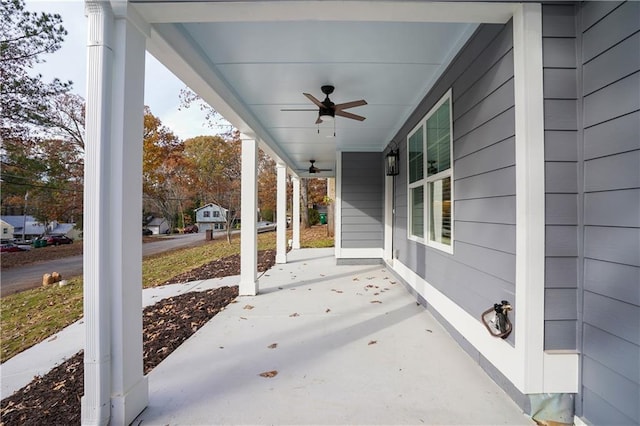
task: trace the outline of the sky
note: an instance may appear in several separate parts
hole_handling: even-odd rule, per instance
[[[42,55],[41,59],[47,61],[38,65],[34,72],[42,74],[44,81],[50,81],[57,77],[63,81],[71,80],[73,84],[72,92],[86,98],[86,18],[84,14],[84,0],[26,0],[26,6],[29,11],[40,12],[57,13],[62,16],[63,24],[68,33],[60,49],[52,54]],[[182,140],[196,136],[213,134],[212,130],[206,126],[205,114],[201,112],[197,105],[183,111],[179,111],[180,102],[179,97],[180,90],[187,87],[152,56],[148,52],[146,56],[145,87],[145,105],[149,106],[153,115],[159,118],[161,122]]]

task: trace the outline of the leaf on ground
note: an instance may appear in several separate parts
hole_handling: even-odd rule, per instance
[[[277,370],[273,370],[271,371],[267,371],[259,374],[259,376],[267,378],[271,378],[275,377],[278,373],[278,371]]]
[[[357,278],[353,278],[353,281],[359,281],[359,278],[355,277]]]
[[[378,300],[374,300],[369,303],[377,303],[381,304],[382,302]]]
[[[433,331],[429,329],[426,329],[427,332],[432,333],[433,333]]]
[[[332,310],[328,308],[327,308],[325,312],[326,313],[328,313]]]
[[[290,314],[289,317],[298,317],[299,315],[297,312],[296,313]]]
[[[242,317],[241,315],[240,319],[243,320],[247,320],[247,318],[246,317]]]
[[[46,341],[50,342],[53,341],[57,339],[57,335],[54,336]]]
[[[247,310],[251,310],[254,309],[254,306],[248,304],[244,306],[243,309]]]
[[[343,292],[342,290],[332,289],[331,291],[338,293],[343,293]]]
[[[377,343],[377,341],[376,340],[372,340],[370,341],[369,341],[368,345],[378,344]]]
[[[268,346],[269,349],[273,349],[277,348],[278,344],[276,343],[274,343]]]

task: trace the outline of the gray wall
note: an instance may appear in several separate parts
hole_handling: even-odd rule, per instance
[[[583,275],[581,299],[582,364],[581,403],[577,408],[584,419],[593,424],[640,424],[640,2],[585,2],[578,13],[578,57],[581,68],[582,86],[578,93],[582,101],[581,121],[584,131],[580,136],[578,153],[580,190],[583,194],[583,223],[579,231],[583,236],[583,263],[580,269]]]
[[[397,258],[475,317],[494,303],[506,299],[515,305],[515,173],[513,59],[512,25],[482,25],[393,140],[400,146],[401,174],[395,178],[395,218],[394,251]],[[454,203],[454,255],[412,241],[407,238],[407,211],[406,138],[408,133],[424,116],[449,88],[452,88],[453,105]]]
[[[383,248],[383,208],[384,186],[382,152],[347,152],[342,154],[341,209],[341,242],[342,248]]]
[[[581,197],[578,187],[578,71],[576,51],[576,22],[574,6],[544,5],[543,10],[543,61],[545,128],[545,218],[546,222],[545,303],[545,349],[577,349],[577,299],[579,251],[578,246],[578,204]]]

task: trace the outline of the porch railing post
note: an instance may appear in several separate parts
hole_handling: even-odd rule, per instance
[[[241,187],[241,265],[239,289],[240,296],[256,295],[258,291],[257,267],[257,161],[258,145],[256,139],[248,138],[243,135],[242,144]]]

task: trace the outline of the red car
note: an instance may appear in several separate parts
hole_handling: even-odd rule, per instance
[[[61,244],[71,244],[73,243],[73,239],[63,235],[51,235],[47,237],[46,236],[47,244],[48,245],[53,245],[57,246]]]
[[[5,243],[0,245],[0,252],[19,252],[26,251],[26,249],[20,247],[13,243]]]
[[[190,226],[186,226],[183,231],[185,234],[188,233],[198,233],[198,226],[196,225],[188,225]]]

